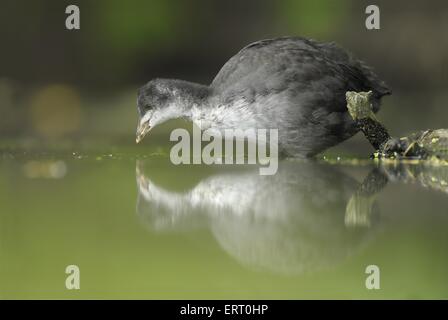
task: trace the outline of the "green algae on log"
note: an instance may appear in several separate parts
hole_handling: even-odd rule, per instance
[[[347,109],[359,128],[364,134],[376,151],[374,154],[374,158],[399,159],[427,159],[437,161],[441,160],[446,162],[448,159],[448,129],[427,130],[414,133],[408,136],[400,138],[394,138],[390,136],[386,129],[376,118],[372,110],[372,104],[371,99],[373,92],[354,92],[350,91],[346,93]]]
[[[448,129],[438,129],[436,130],[427,130],[414,133],[407,137],[400,138],[400,143],[405,147],[403,151],[404,156],[417,154],[422,153],[425,158],[431,157],[435,157],[441,159],[448,159]]]
[[[351,116],[355,121],[358,127],[364,134],[368,140],[376,150],[380,150],[387,141],[391,138],[387,130],[376,118],[372,110],[372,105],[371,98],[373,94],[372,91],[366,92],[354,92],[348,91],[346,94],[347,107]]]

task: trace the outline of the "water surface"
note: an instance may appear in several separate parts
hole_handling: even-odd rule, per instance
[[[260,176],[255,166],[173,166],[165,152],[151,152],[144,156],[133,152],[74,152],[65,150],[44,152],[18,152],[4,149],[0,166],[0,298],[293,298],[448,298],[448,167],[429,167],[421,165],[380,165],[368,160],[356,165],[349,161],[282,161],[275,176]],[[65,267],[72,264],[79,265],[81,272],[81,290],[70,291],[65,288]],[[367,290],[365,286],[367,265],[377,265],[381,272],[381,290]]]

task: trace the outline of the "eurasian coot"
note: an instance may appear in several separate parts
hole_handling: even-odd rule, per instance
[[[381,97],[390,93],[389,89],[373,72],[370,68],[334,43],[323,43],[299,37],[284,37],[255,42],[242,49],[225,64],[209,86],[180,80],[162,79],[153,79],[138,91],[138,101],[139,121],[136,141],[138,142],[155,126],[170,119],[184,118],[192,121],[202,129],[215,129],[221,131],[225,129],[278,129],[279,151],[288,156],[299,157],[312,156],[354,135],[359,129],[347,111],[345,95],[347,91],[373,91],[373,111],[378,111]]]

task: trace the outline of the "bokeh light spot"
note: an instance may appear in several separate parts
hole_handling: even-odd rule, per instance
[[[65,85],[57,84],[47,86],[36,93],[31,99],[30,110],[31,122],[34,129],[41,135],[47,138],[57,138],[79,130],[81,122],[81,107],[79,95],[75,89]]]

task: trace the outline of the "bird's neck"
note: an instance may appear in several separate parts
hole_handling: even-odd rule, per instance
[[[181,116],[188,119],[193,120],[197,111],[203,108],[208,105],[212,90],[209,86],[199,84],[191,82],[180,80],[173,80],[172,86],[173,94],[175,98],[176,105]]]

